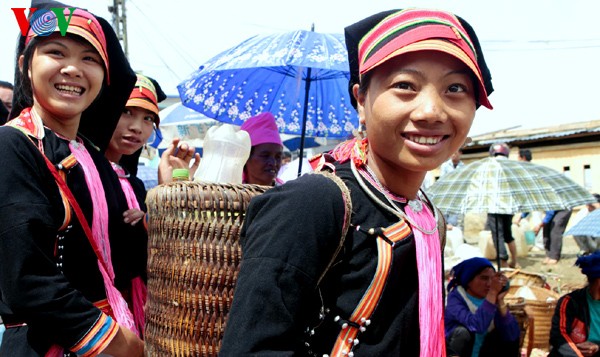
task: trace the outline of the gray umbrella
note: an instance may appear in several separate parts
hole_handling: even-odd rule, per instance
[[[426,190],[433,202],[442,212],[463,214],[467,212],[483,212],[499,214],[511,214],[541,210],[564,210],[596,201],[595,197],[584,188],[566,176],[548,167],[527,162],[511,160],[501,157],[491,157],[475,161],[441,178]],[[499,252],[499,241],[496,248]]]

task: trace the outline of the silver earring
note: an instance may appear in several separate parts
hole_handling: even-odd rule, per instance
[[[360,123],[358,128],[354,130],[353,131],[353,135],[360,140],[366,138],[367,135],[366,130],[366,126],[364,123]]]

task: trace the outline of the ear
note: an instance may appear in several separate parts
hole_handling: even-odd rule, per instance
[[[22,74],[23,70],[24,60],[24,55],[20,55],[18,59],[18,64],[19,70]]]
[[[27,73],[23,73],[25,59],[24,55],[20,55],[18,61],[19,70],[22,76],[26,75],[29,80],[31,80],[31,66],[28,66],[28,71]]]
[[[366,97],[365,93],[361,92],[359,89],[359,84],[354,84],[352,88],[353,95],[356,100],[357,104],[356,109],[358,113],[359,119],[359,124],[364,125],[366,121],[365,119],[364,110],[364,105],[366,98],[364,97]]]

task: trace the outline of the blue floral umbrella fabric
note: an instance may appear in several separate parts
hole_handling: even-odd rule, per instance
[[[185,106],[180,103],[175,103],[161,110],[159,113],[161,119],[160,124],[161,127],[165,127],[177,125],[182,125],[197,124],[204,121],[210,119],[204,115]]]
[[[283,140],[283,144],[287,149],[291,151],[295,151],[299,149],[301,145],[301,141],[303,139],[300,137],[292,137],[292,138],[285,140]],[[306,137],[304,140],[304,148],[312,148],[321,146],[321,144],[313,137]]]
[[[348,91],[349,69],[344,38],[342,34],[325,34],[299,30],[292,32],[255,36],[211,59],[178,86],[181,100],[184,105],[219,121],[236,125],[240,125],[249,118],[262,112],[270,111],[275,117],[281,133],[318,137],[345,138],[358,127],[358,116],[351,103]]]

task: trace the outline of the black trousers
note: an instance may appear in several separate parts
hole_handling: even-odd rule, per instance
[[[488,214],[487,218],[486,227],[491,231],[494,244],[494,247],[498,247],[498,243],[499,243],[499,251],[498,253],[501,260],[507,261],[509,256],[505,244],[511,243],[515,239],[512,235],[512,223],[513,215],[501,214]]]
[[[563,236],[572,212],[571,210],[562,210],[556,212],[554,216],[550,222],[544,226],[543,231],[544,247],[546,251],[546,256],[551,259],[560,260],[563,241]]]

